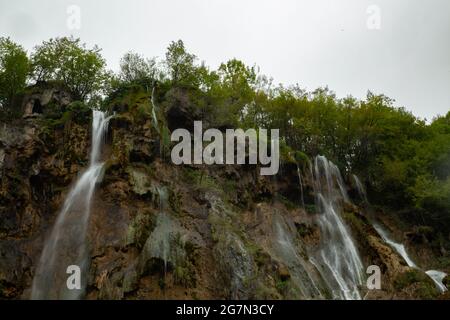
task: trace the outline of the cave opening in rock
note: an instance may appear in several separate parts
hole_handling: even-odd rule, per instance
[[[34,99],[33,104],[32,113],[36,113],[40,114],[43,113],[42,106],[39,99]]]

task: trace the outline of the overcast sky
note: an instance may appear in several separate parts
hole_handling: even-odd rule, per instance
[[[120,58],[126,52],[131,50],[149,57],[162,57],[168,44],[173,40],[182,39],[189,50],[213,68],[233,57],[240,59],[251,65],[257,64],[263,73],[274,78],[274,83],[297,84],[309,90],[328,85],[340,98],[350,94],[359,98],[365,97],[367,90],[385,94],[396,100],[396,104],[412,111],[415,115],[430,119],[438,114],[446,114],[450,109],[450,0],[184,0],[97,0],[0,0],[0,36],[9,36],[29,50],[42,41],[53,37],[74,34],[89,45],[98,44],[111,69],[117,70]],[[72,4],[80,9],[80,28],[76,29],[73,12],[67,12]]]

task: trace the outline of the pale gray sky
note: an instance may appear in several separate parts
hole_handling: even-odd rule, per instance
[[[42,41],[53,37],[74,34],[89,45],[98,44],[111,69],[117,70],[120,57],[127,51],[131,50],[149,57],[157,56],[162,57],[168,44],[173,40],[182,39],[189,50],[214,69],[222,62],[235,57],[251,65],[256,64],[261,67],[261,72],[274,78],[274,83],[297,84],[309,90],[327,85],[341,97],[351,94],[361,99],[369,89],[376,93],[383,93],[396,100],[397,105],[404,106],[418,116],[430,119],[437,114],[446,114],[450,109],[450,0],[186,0],[93,0],[0,0],[0,36],[9,36],[29,50]],[[71,5],[77,5],[81,11],[81,29],[72,31],[67,25],[68,17],[67,8]],[[380,29],[371,30],[367,26],[368,19],[377,20],[373,10],[367,14],[367,8],[372,5],[380,9]]]

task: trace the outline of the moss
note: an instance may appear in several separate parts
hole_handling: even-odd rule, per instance
[[[284,204],[288,210],[292,210],[297,208],[298,206],[290,200],[282,195],[278,194],[277,196],[278,200]]]
[[[130,224],[127,231],[125,242],[126,245],[134,245],[138,248],[142,248],[144,245],[146,240],[149,236],[155,226],[155,222],[153,216],[150,211],[144,211],[138,213],[134,219]]]
[[[244,244],[247,251],[253,258],[254,261],[258,267],[258,268],[262,268],[269,265],[271,259],[269,255],[259,246],[256,243],[248,241],[245,241]]]
[[[437,265],[439,269],[441,269],[445,270],[450,269],[450,256],[443,256],[438,258],[438,265]]]
[[[314,204],[305,204],[305,209],[307,213],[312,214],[316,213],[317,212],[316,207]]]
[[[196,282],[195,275],[195,274],[192,270],[192,268],[184,266],[176,266],[174,270],[174,283],[177,284],[181,285],[187,288],[192,287],[194,287]]]
[[[129,178],[129,181],[132,186],[132,190],[137,194],[141,196],[142,196],[150,192],[152,188],[149,176],[146,169],[144,168],[137,168],[129,166],[126,170],[128,174]]]
[[[364,223],[359,219],[358,218],[354,213],[350,212],[344,212],[343,215],[343,217],[346,221],[351,227],[354,230],[360,235],[364,235],[366,234],[365,227]]]
[[[165,290],[166,285],[165,281],[165,277],[160,277],[158,280],[158,284],[161,290]]]
[[[426,274],[419,270],[415,269],[411,269],[398,275],[393,281],[394,287],[396,290],[400,291],[409,287],[415,284],[415,292],[418,297],[422,299],[430,299],[435,298],[438,294],[434,284],[430,278]]]
[[[277,281],[276,285],[276,289],[282,294],[284,294],[288,286],[288,281],[290,280],[281,280],[281,279]]]
[[[310,235],[313,233],[313,229],[307,225],[303,223],[298,223],[300,224],[296,224],[297,232],[300,237],[305,237]]]
[[[272,286],[268,286],[262,283],[258,283],[257,287],[255,289],[255,297],[253,297],[257,300],[267,300],[282,299],[282,297],[276,288]]]
[[[169,192],[169,204],[174,213],[179,214],[180,214],[182,205],[181,195],[170,189]]]
[[[298,163],[299,167],[305,168],[308,164],[309,162],[309,158],[304,152],[300,151],[295,151],[293,156],[296,162]]]
[[[446,289],[450,289],[450,276],[448,275],[443,279],[443,284],[448,288]]]
[[[229,193],[233,194],[237,192],[237,181],[233,179],[225,179],[221,185],[223,186],[223,190],[224,190],[228,193]]]
[[[184,182],[194,185],[199,191],[209,191],[211,190],[222,191],[219,186],[215,178],[208,175],[205,171],[188,167],[183,167],[183,178]]]
[[[181,285],[187,288],[196,286],[196,263],[197,259],[196,250],[196,246],[192,243],[188,241],[183,241],[181,235],[177,234],[175,238],[173,243],[176,248],[179,248],[175,251],[174,274],[174,283]]]

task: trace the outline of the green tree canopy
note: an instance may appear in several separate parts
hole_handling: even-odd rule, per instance
[[[15,43],[8,38],[1,37],[0,40],[0,104],[3,106],[10,106],[13,97],[25,88],[28,76],[30,72],[30,63],[26,53],[23,48],[23,47]]]
[[[186,49],[182,40],[172,41],[167,49],[165,62],[167,70],[168,75],[174,85],[188,85],[197,87],[199,83],[198,75],[196,73],[197,68],[195,64],[196,60],[196,56],[194,54],[188,53]]]
[[[34,69],[34,79],[37,81],[51,81],[49,80],[61,81],[74,95],[76,99],[84,100],[100,91],[103,87],[108,77],[108,75],[105,69],[106,62],[100,54],[100,49],[96,46],[90,49],[78,39],[63,37],[45,41],[40,45],[36,47],[32,57],[32,61]]]
[[[146,59],[140,55],[136,53],[132,52],[128,52],[121,58],[120,63],[120,68],[119,79],[126,82],[151,82],[159,78],[159,71],[157,67],[156,59]]]

